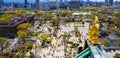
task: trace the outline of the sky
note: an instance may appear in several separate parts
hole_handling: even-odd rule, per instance
[[[23,3],[25,1],[23,0],[3,0],[6,2],[19,2]],[[28,0],[28,2],[35,2],[35,0]],[[105,1],[103,0],[89,0],[92,1]],[[39,1],[45,2],[48,0],[41,0]],[[116,1],[120,1],[120,0],[113,0]],[[87,0],[83,0],[85,1]],[[51,0],[51,1],[52,1],[53,0]]]

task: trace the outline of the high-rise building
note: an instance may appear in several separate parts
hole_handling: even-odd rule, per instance
[[[87,0],[87,3],[91,2],[89,1],[91,0]]]
[[[110,0],[105,0],[105,3],[108,3],[109,1]]]
[[[79,8],[80,6],[80,1],[78,0],[71,0],[68,5],[69,8]]]
[[[4,1],[2,0],[0,0],[0,8],[4,5]]]
[[[111,5],[112,6],[114,2],[112,1],[114,0],[109,0],[109,5]]]
[[[108,6],[109,4],[109,0],[105,0],[105,5]]]
[[[59,6],[58,0],[48,0],[48,7],[51,9],[57,9]]]
[[[27,4],[29,2],[26,0],[24,0],[25,4]]]
[[[24,7],[27,8],[28,6],[28,1],[26,0],[24,0]]]
[[[83,0],[79,0],[80,4],[80,6],[83,6]]]
[[[39,9],[40,1],[38,0],[36,0],[36,9]]]

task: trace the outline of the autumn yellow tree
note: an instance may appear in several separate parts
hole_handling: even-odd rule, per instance
[[[33,26],[29,23],[23,23],[17,26],[18,31],[19,30],[26,30],[30,27],[31,27]]]

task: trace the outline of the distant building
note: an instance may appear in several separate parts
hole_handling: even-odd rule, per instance
[[[36,9],[39,9],[40,1],[38,0],[36,0]]]
[[[79,0],[80,4],[80,6],[83,6],[83,0]]]
[[[32,15],[28,15],[30,16],[21,16],[12,18],[10,21],[0,22],[0,36],[5,36],[9,35],[14,36],[16,35],[18,30],[17,31],[17,26],[22,23],[29,22],[30,23],[34,23],[34,16]]]
[[[109,0],[105,0],[105,5],[109,6],[107,5],[109,5]]]
[[[109,0],[109,5],[112,6],[113,6],[114,1],[113,0]]]
[[[26,0],[24,0],[24,5],[25,3],[24,8],[26,8],[28,7],[28,1]]]
[[[91,0],[87,0],[87,3],[91,2],[89,1]]]
[[[7,7],[18,8],[24,8],[24,4],[22,3],[16,2],[18,3],[11,3],[7,5]]]
[[[13,6],[14,8],[18,8],[18,3],[14,3]]]
[[[48,3],[48,7],[51,9],[57,9],[58,5],[58,4],[57,0],[49,0]]]
[[[59,8],[66,9],[67,9],[67,6],[65,0],[63,3],[63,0],[60,0]]]
[[[110,0],[105,0],[105,3],[108,3],[109,1]]]
[[[1,9],[4,4],[4,1],[2,0],[0,0],[0,7]]]
[[[79,8],[80,6],[80,1],[77,0],[73,1],[75,0],[71,0],[68,5],[69,8]]]

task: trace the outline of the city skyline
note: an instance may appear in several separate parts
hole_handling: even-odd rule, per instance
[[[24,0],[4,0],[4,2],[19,2],[24,3]],[[92,1],[104,2],[106,0],[89,0]],[[28,0],[28,2],[33,3],[31,2],[35,3],[35,0]],[[47,2],[47,0],[46,1],[44,0],[39,0],[42,2]],[[113,0],[116,1],[120,1],[118,0]],[[52,0],[50,1],[54,1],[56,0]],[[71,0],[67,0],[69,1]],[[85,1],[87,0],[83,0]]]

